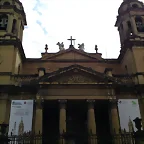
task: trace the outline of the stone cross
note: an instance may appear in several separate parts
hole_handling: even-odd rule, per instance
[[[66,39],[69,40],[70,40],[70,44],[72,47],[72,42],[77,39],[73,39],[71,35],[70,39]]]

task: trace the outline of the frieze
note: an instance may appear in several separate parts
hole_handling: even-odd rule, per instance
[[[61,78],[57,81],[60,83],[64,83],[71,84],[86,83],[84,84],[89,83],[96,83],[98,82],[94,79],[84,76],[76,74],[77,75],[74,75],[66,77]]]

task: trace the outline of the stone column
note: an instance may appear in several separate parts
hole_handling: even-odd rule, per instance
[[[90,134],[89,144],[96,144],[97,143],[96,130],[95,114],[94,109],[94,104],[95,100],[87,100],[88,104],[88,108],[87,119],[88,133],[89,134]]]
[[[63,136],[61,135],[64,134],[66,131],[66,104],[67,100],[59,100],[60,111],[59,114],[59,132],[61,136],[60,140],[60,144],[65,144],[65,141]]]
[[[21,18],[18,18],[17,23],[17,28],[16,26],[17,30],[17,36],[20,40],[21,28]]]
[[[35,134],[42,134],[42,129],[43,123],[42,125],[43,119],[43,98],[42,100],[40,96],[36,96],[36,100],[35,113]]]
[[[120,125],[119,118],[118,109],[117,104],[117,100],[113,99],[115,100],[111,100],[108,102],[110,102],[109,117],[110,117],[111,131],[112,134],[119,134]]]
[[[6,108],[6,112],[5,123],[8,124],[9,124],[10,117],[11,107],[11,100],[9,99],[8,98],[6,102],[7,104]]]
[[[7,28],[7,32],[10,33],[12,32],[13,19],[13,14],[9,14],[8,17],[8,23]]]
[[[9,98],[8,100],[8,95],[6,94],[1,94],[0,97],[1,97],[0,102],[0,124],[4,122],[4,123],[9,124],[10,110],[11,104]]]

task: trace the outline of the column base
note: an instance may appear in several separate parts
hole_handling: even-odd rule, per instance
[[[60,138],[59,143],[60,144],[66,144],[66,142],[64,138]]]
[[[95,135],[90,135],[88,139],[88,144],[97,144],[97,136]]]

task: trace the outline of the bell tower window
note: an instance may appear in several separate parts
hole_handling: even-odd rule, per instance
[[[140,7],[136,4],[133,4],[132,7],[133,8],[137,8]]]
[[[144,32],[144,28],[143,21],[141,17],[136,17],[135,20],[138,33],[139,32]]]
[[[10,3],[8,2],[4,2],[3,5],[10,5]]]
[[[0,30],[6,30],[7,29],[8,21],[8,16],[6,15],[0,15]]]
[[[132,35],[132,27],[130,21],[127,22],[128,30],[128,35]]]
[[[12,29],[12,33],[15,34],[17,33],[17,29],[16,28],[17,22],[15,18],[13,21]]]

